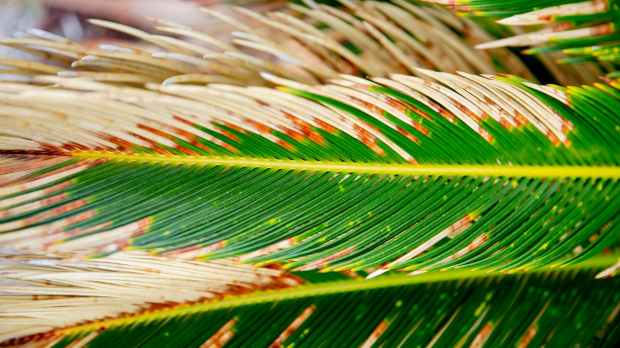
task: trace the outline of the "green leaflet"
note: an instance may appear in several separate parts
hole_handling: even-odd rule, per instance
[[[57,341],[55,347],[65,347],[71,342],[88,343],[88,347],[105,347],[120,341],[127,346],[171,346],[197,347],[205,343],[230,347],[253,345],[259,347],[271,345],[313,347],[318,345],[337,346],[424,346],[432,343],[442,346],[466,346],[482,344],[490,346],[565,346],[570,344],[612,346],[618,339],[618,313],[620,294],[612,289],[618,288],[618,279],[592,281],[589,272],[563,273],[481,279],[473,281],[459,281],[378,288],[352,292],[321,294],[320,289],[341,286],[353,281],[327,282],[315,286],[315,292],[293,299],[251,303],[225,308],[196,305],[175,313],[174,309],[167,314],[156,311],[144,314],[138,321],[129,317],[113,324],[104,321],[90,326],[72,328],[52,334],[48,342]],[[295,289],[278,291],[274,293],[303,291],[303,286]],[[99,326],[99,331],[90,331]]]

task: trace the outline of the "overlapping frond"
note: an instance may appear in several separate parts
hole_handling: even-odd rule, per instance
[[[31,30],[22,37],[2,40],[2,44],[37,55],[43,55],[51,64],[8,59],[0,60],[0,64],[10,68],[3,72],[23,75],[42,74],[56,74],[118,83],[141,84],[157,82],[174,83],[225,83],[239,85],[265,85],[259,73],[264,71],[301,82],[314,84],[327,81],[341,73],[377,76],[386,76],[390,73],[417,74],[415,68],[421,67],[450,72],[461,71],[475,73],[509,72],[530,79],[535,78],[517,56],[504,49],[485,51],[474,50],[473,46],[493,39],[481,27],[465,18],[460,18],[441,8],[422,6],[399,0],[394,3],[367,1],[360,2],[343,1],[341,8],[307,3],[309,7],[294,5],[287,9],[263,14],[237,7],[237,17],[207,9],[205,15],[213,16],[230,26],[231,34],[215,36],[171,22],[155,22],[159,33],[153,34],[121,24],[98,20],[91,21],[96,25],[125,33],[140,39],[142,43],[133,45],[103,44],[96,47],[88,47],[40,30]],[[566,77],[556,66],[552,71],[560,81]]]
[[[3,323],[0,327],[0,342],[17,337],[39,334],[81,323],[176,306],[184,304],[216,299],[225,295],[238,294],[263,289],[287,287],[301,283],[299,279],[275,270],[233,264],[229,262],[201,262],[153,256],[137,252],[121,252],[109,257],[90,260],[75,259],[75,254],[39,255],[26,254],[2,255],[0,266],[0,319]]]
[[[617,42],[620,37],[616,31],[620,10],[619,3],[614,0],[593,0],[583,1],[569,0],[547,1],[511,1],[509,5],[502,1],[478,0],[454,1],[456,10],[472,13],[476,15],[489,16],[502,18],[498,23],[519,27],[530,27],[535,29],[523,32],[518,35],[489,42],[478,45],[479,48],[492,48],[512,46],[533,46],[527,52],[534,54],[561,51],[569,56],[562,62],[581,63],[596,60],[608,63],[616,63],[620,60],[619,49]],[[444,3],[444,1],[429,1]]]
[[[151,90],[123,87],[75,79],[40,77],[39,81],[59,85],[65,88],[51,88],[26,84],[0,84],[3,102],[3,150],[16,150],[27,144],[29,150],[67,155],[76,150],[91,150],[170,154],[260,157],[289,159],[408,163],[500,164],[615,165],[619,160],[616,152],[619,121],[615,109],[620,104],[618,90],[603,84],[580,87],[539,86],[517,78],[438,73],[426,70],[418,70],[426,79],[395,74],[392,79],[378,78],[368,80],[345,75],[327,85],[312,86],[264,75],[282,87],[278,89],[222,85],[200,86],[151,86]]]
[[[564,346],[568,344],[613,346],[619,335],[620,295],[617,291],[618,279],[592,281],[588,270],[495,278],[479,278],[471,280],[450,280],[450,273],[417,278],[388,277],[374,281],[340,280],[224,298],[219,301],[156,309],[138,314],[62,328],[37,337],[30,337],[31,342],[54,347],[64,347],[70,344],[93,347],[106,347],[122,341],[125,346],[241,347],[249,345],[278,347],[287,346],[406,346],[428,345],[449,346]]]

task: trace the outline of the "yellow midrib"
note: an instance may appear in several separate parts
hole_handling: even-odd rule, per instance
[[[176,165],[221,166],[247,168],[256,168],[318,172],[329,172],[367,174],[380,174],[410,176],[461,176],[484,177],[518,177],[541,178],[592,178],[615,179],[620,178],[620,167],[616,166],[549,166],[495,165],[456,165],[430,164],[394,164],[372,163],[316,161],[272,159],[240,157],[198,156],[147,154],[136,154],[101,151],[77,151],[71,154],[76,158],[89,159],[101,159],[124,162]]]
[[[171,307],[138,313],[124,317],[103,319],[55,330],[56,333],[68,335],[98,330],[104,328],[124,326],[138,323],[167,318],[251,305],[304,298],[381,289],[385,288],[461,280],[472,280],[484,278],[497,278],[508,275],[542,274],[555,271],[574,271],[592,269],[602,269],[610,266],[617,262],[620,255],[602,255],[577,264],[564,266],[558,265],[550,265],[536,269],[521,269],[508,272],[498,272],[487,270],[457,270],[425,273],[414,276],[404,274],[400,275],[389,275],[371,279],[350,279],[303,285],[289,288],[272,290],[260,290],[248,294],[234,295],[218,300],[207,300],[203,302],[179,305]],[[593,276],[592,281],[597,281]]]

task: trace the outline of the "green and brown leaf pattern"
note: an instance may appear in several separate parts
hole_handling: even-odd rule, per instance
[[[309,2],[276,12],[258,14],[239,8],[238,17],[205,10],[236,30],[227,38],[219,38],[173,23],[156,22],[159,35],[99,19],[92,23],[137,37],[143,44],[89,47],[37,30],[1,43],[46,57],[45,61],[0,60],[21,78],[0,84],[0,346],[57,347],[161,346],[180,347],[264,346],[279,347],[373,347],[615,346],[620,339],[620,296],[616,274],[620,269],[620,92],[614,82],[567,86],[537,84],[521,59],[507,50],[477,51],[471,46],[492,39],[475,21],[455,16],[442,8],[407,2],[342,1],[340,8]],[[613,2],[511,1],[508,13],[492,0],[449,1],[458,10],[501,17],[506,24],[546,25],[572,18],[585,26],[584,17],[615,13]],[[585,69],[574,81],[589,80],[599,71]],[[552,69],[558,81],[570,70]]]
[[[618,102],[615,89],[604,86],[566,89],[533,85],[513,78],[494,78],[424,72],[434,79],[401,76],[373,81],[345,76],[334,84],[310,87],[289,80],[282,90],[263,88],[172,86],[153,92],[81,81],[46,78],[67,86],[55,89],[13,86],[4,94],[19,110],[37,100],[38,121],[23,120],[7,131],[18,135],[23,127],[34,129],[38,125],[72,131],[53,141],[23,133],[17,138],[32,145],[26,153],[46,155],[15,162],[8,184],[3,188],[2,241],[18,250],[106,254],[128,247],[207,258],[238,257],[244,261],[282,264],[293,269],[365,270],[372,276],[395,269],[419,272],[457,267],[507,270],[577,262],[618,245],[617,152],[607,151],[617,147],[618,120],[609,113],[592,120],[592,112],[612,105],[592,106],[592,101]],[[483,101],[494,95],[499,102],[483,112]],[[109,109],[127,117],[104,118]],[[63,122],[52,122],[61,109]]]
[[[581,63],[593,61],[599,61],[605,63],[617,63],[619,59],[618,51],[619,47],[617,43],[619,36],[616,29],[620,16],[620,3],[615,0],[595,0],[579,1],[575,0],[521,1],[459,0],[425,0],[430,2],[453,6],[457,10],[477,16],[487,16],[499,18],[498,23],[517,27],[533,28],[517,35],[478,45],[482,49],[513,46],[520,47],[531,46],[526,52],[530,54],[540,54],[561,51],[569,56],[560,60],[565,63]]]

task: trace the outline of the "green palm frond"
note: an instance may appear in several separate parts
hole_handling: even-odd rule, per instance
[[[569,89],[531,84],[514,78],[481,77],[420,71],[432,80],[401,76],[373,81],[344,76],[333,84],[314,87],[270,77],[289,86],[280,90],[223,86],[163,86],[156,92],[71,79],[41,78],[65,86],[53,88],[14,84],[5,86],[3,97],[12,116],[20,109],[33,117],[6,119],[4,153],[54,155],[58,158],[35,157],[25,163],[8,161],[9,179],[2,192],[1,242],[18,250],[65,252],[105,255],[127,247],[150,250],[165,254],[209,258],[239,257],[243,261],[283,265],[294,270],[363,270],[372,277],[395,269],[415,273],[454,268],[465,268],[504,271],[579,263],[619,244],[618,160],[618,114],[603,112],[619,102],[617,91],[604,85]]]
[[[502,18],[498,23],[519,27],[534,27],[533,31],[521,32],[515,36],[501,39],[478,45],[479,48],[492,48],[512,46],[533,46],[525,52],[532,54],[546,53],[560,51],[569,56],[560,60],[564,62],[581,63],[596,60],[607,63],[616,63],[620,60],[619,49],[617,42],[620,37],[616,31],[616,27],[620,16],[620,3],[614,0],[596,0],[582,1],[570,0],[536,1],[512,1],[508,4],[504,2],[485,0],[467,0],[454,2],[457,10],[483,16]],[[428,1],[444,3],[446,1]]]
[[[161,307],[133,314],[64,327],[45,334],[11,342],[16,343],[37,343],[55,347],[65,347],[70,344],[94,347],[107,347],[121,341],[126,346],[186,347],[287,346],[411,346],[426,345],[449,346],[565,346],[569,344],[613,346],[619,337],[620,292],[614,291],[619,286],[618,279],[592,280],[591,270],[584,268],[570,271],[507,276],[498,278],[454,272],[446,272],[415,277],[390,276],[370,281],[353,279],[331,280],[289,288],[229,296],[219,300]]]

